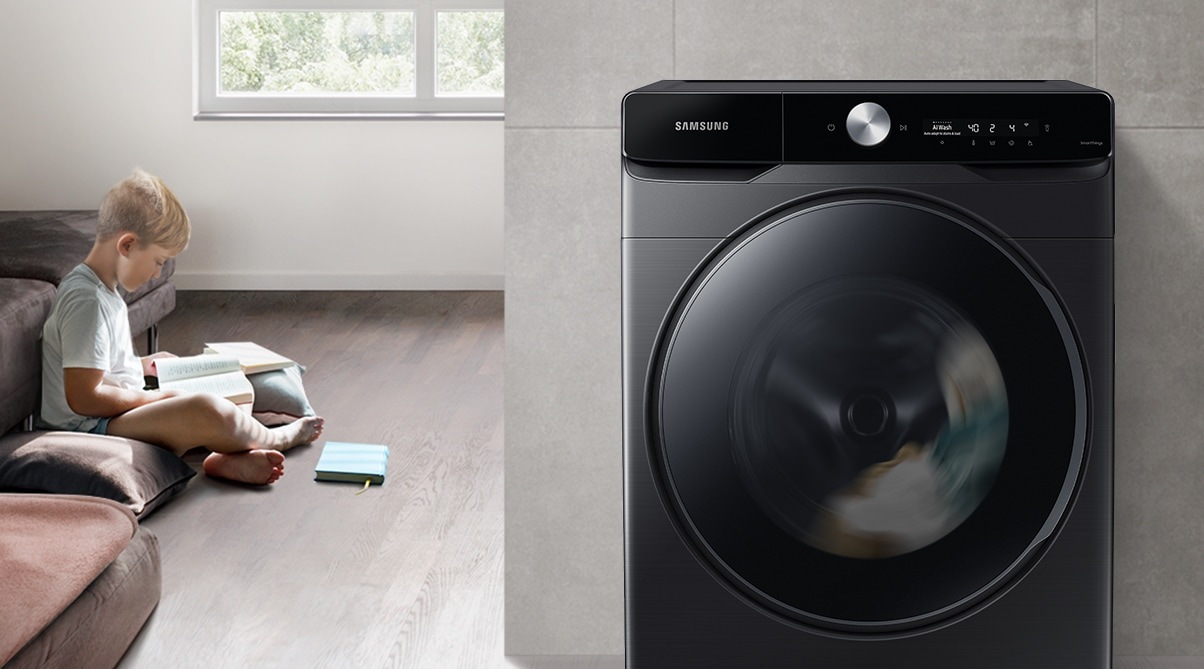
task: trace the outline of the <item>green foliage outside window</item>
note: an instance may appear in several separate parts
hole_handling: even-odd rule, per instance
[[[504,14],[500,12],[447,11],[438,13],[437,28],[437,52],[438,92],[442,94],[461,95],[501,95],[504,90]]]
[[[371,93],[414,94],[414,15],[407,12],[327,12],[273,11],[269,12],[222,12],[220,16],[220,71],[221,91],[225,93],[285,93],[290,94]]]
[[[225,11],[220,13],[220,80],[222,93],[249,94],[415,94],[415,18],[413,12]],[[500,11],[439,11],[436,20],[436,94],[452,96],[502,96],[504,89],[504,14]]]

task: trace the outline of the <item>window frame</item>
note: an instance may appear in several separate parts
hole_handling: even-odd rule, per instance
[[[436,13],[443,11],[504,11],[504,0],[194,0],[193,118],[197,120],[241,119],[256,118],[268,119],[363,118],[499,120],[504,118],[504,96],[436,96]],[[415,95],[374,94],[311,96],[289,95],[219,94],[219,14],[223,11],[413,11],[415,20]]]

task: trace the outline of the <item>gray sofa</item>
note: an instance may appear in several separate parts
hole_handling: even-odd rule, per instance
[[[96,211],[1,211],[0,216],[0,469],[24,456],[34,443],[54,456],[56,440],[70,441],[65,434],[30,432],[40,401],[41,375],[41,331],[62,277],[85,258],[94,241]],[[152,532],[139,526],[128,545],[100,575],[45,628],[20,649],[0,649],[0,663],[7,667],[112,667],[119,661],[159,601],[162,579],[158,543]],[[146,333],[149,349],[156,349],[156,323],[175,308],[175,287],[169,280],[175,265],[170,261],[160,277],[133,294],[123,294],[129,306],[131,333]],[[151,446],[110,437],[95,437],[105,448],[158,450]],[[65,444],[63,452],[89,450],[88,444]],[[29,485],[29,491],[46,490],[54,485]],[[139,514],[143,507],[118,499]],[[111,455],[101,453],[97,461],[113,460]],[[22,460],[23,472],[33,466]],[[0,607],[7,605],[0,596]]]

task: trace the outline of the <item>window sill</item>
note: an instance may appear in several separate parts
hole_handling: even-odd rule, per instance
[[[248,120],[332,120],[336,121],[381,120],[420,121],[504,121],[504,112],[291,112],[198,112],[193,114],[193,120],[201,121]]]

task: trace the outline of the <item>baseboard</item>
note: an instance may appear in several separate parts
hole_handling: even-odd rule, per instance
[[[625,660],[623,655],[536,655],[518,656],[510,655],[505,658],[506,669],[624,669]]]
[[[1124,656],[1116,655],[1113,659],[1113,669],[1204,669],[1204,656]]]
[[[197,273],[177,272],[171,277],[178,290],[284,290],[301,291],[380,290],[399,291],[420,290],[425,291],[504,290],[504,276],[500,274],[382,274],[263,273]]]

